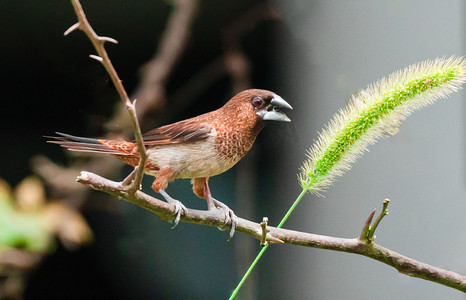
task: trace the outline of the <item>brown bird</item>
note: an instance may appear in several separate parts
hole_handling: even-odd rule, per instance
[[[259,132],[271,121],[281,121],[290,122],[290,119],[279,109],[293,109],[284,99],[271,91],[256,89],[249,89],[241,92],[228,101],[223,107],[211,112],[151,130],[143,135],[144,144],[147,151],[147,160],[145,166],[145,173],[156,177],[151,187],[155,192],[159,193],[170,203],[175,205],[175,227],[178,222],[182,211],[186,212],[186,207],[177,200],[173,199],[164,191],[170,182],[177,178],[191,178],[194,193],[199,197],[205,199],[209,210],[220,209],[225,216],[225,224],[231,224],[230,238],[234,235],[237,219],[233,211],[224,204],[212,197],[208,183],[208,178],[223,173],[235,165],[251,148]],[[138,166],[139,156],[136,143],[117,140],[94,139],[78,137],[56,132],[61,137],[51,137],[56,140],[48,142],[55,143],[72,151],[111,154],[131,166]]]

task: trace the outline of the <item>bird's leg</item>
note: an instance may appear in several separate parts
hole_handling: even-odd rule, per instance
[[[168,195],[165,191],[161,189],[159,192],[169,204],[173,204],[175,207],[174,214],[176,214],[176,217],[174,221],[174,225],[172,228],[172,229],[176,227],[178,225],[181,215],[182,212],[187,213],[187,209],[180,201],[175,199]]]
[[[205,197],[207,204],[208,210],[212,210],[216,208],[215,202],[213,201],[217,201],[211,196],[210,190],[207,179],[205,182]]]
[[[154,191],[161,194],[165,199],[169,203],[175,206],[174,214],[176,214],[176,217],[174,221],[174,225],[172,229],[178,225],[182,212],[187,213],[187,208],[179,201],[171,197],[166,193],[164,189],[168,186],[168,183],[172,181],[175,177],[175,172],[170,169],[161,169],[158,173],[152,185]]]
[[[223,211],[225,218],[224,222],[226,223],[224,224],[231,224],[231,226],[229,238],[230,239],[232,238],[235,232],[236,227],[238,223],[238,219],[234,212],[225,204],[217,200],[212,197],[208,183],[208,180],[205,180],[205,196],[209,210],[211,210],[215,207],[216,207],[222,211]]]

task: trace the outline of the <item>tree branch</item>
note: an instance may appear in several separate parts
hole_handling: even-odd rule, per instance
[[[268,226],[265,232],[260,224],[239,217],[236,231],[255,237],[260,241],[270,244],[281,243],[359,254],[379,261],[395,268],[401,273],[414,277],[420,278],[434,282],[466,292],[466,276],[420,262],[373,243],[362,240],[358,237],[353,239],[332,237],[290,230]],[[80,183],[85,184],[95,189],[112,195],[118,198],[137,205],[158,215],[164,220],[170,220],[174,219],[175,206],[150,196],[140,191],[129,195],[124,189],[122,183],[111,181],[93,173],[83,171],[77,179]],[[186,214],[182,215],[179,221],[209,226],[224,227],[224,220],[214,213],[207,211],[188,209]]]
[[[121,99],[128,110],[133,127],[134,134],[137,145],[137,149],[140,156],[139,163],[135,170],[136,170],[134,178],[130,185],[125,187],[129,193],[134,193],[139,190],[144,172],[144,168],[147,157],[137,116],[135,107],[136,99],[131,103],[126,91],[104,47],[105,42],[119,43],[116,40],[108,37],[102,37],[97,35],[89,23],[83,10],[79,0],[71,0],[73,7],[78,18],[78,22],[70,27],[64,34],[65,36],[77,29],[82,30],[87,36],[94,46],[99,56],[94,55],[90,55],[90,57],[95,59],[102,63],[110,77]]]

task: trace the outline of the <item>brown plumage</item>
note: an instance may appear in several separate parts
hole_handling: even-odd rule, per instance
[[[161,192],[168,202],[175,204],[177,216],[175,224],[179,221],[180,212],[186,209],[183,205],[168,196],[164,191],[169,182],[177,178],[191,178],[194,193],[199,197],[207,200],[208,210],[213,209],[217,206],[226,212],[226,223],[232,222],[232,235],[235,224],[235,215],[226,205],[212,198],[208,184],[209,177],[222,173],[234,166],[251,148],[258,134],[269,121],[291,121],[280,109],[283,108],[291,109],[290,105],[278,95],[267,90],[251,89],[239,93],[219,109],[199,116],[157,128],[145,133],[143,137],[148,156],[145,167],[145,173],[156,177],[151,187],[157,192]],[[58,133],[61,137],[54,137],[55,141],[49,141],[73,151],[111,154],[126,163],[133,166],[138,165],[139,156],[135,142],[84,138]]]

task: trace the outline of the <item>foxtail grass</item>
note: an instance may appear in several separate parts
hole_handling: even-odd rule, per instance
[[[277,227],[281,228],[303,197],[306,192],[319,194],[325,191],[336,179],[350,169],[353,164],[366,151],[368,146],[373,144],[381,138],[397,133],[402,122],[414,111],[429,105],[439,99],[446,98],[454,92],[460,89],[462,84],[466,81],[466,62],[464,58],[451,57],[425,61],[409,66],[384,78],[352,96],[347,107],[339,111],[322,131],[308,152],[306,161],[302,164],[298,178],[302,190]],[[265,245],[257,256],[229,298],[234,299],[243,284],[269,246]]]

